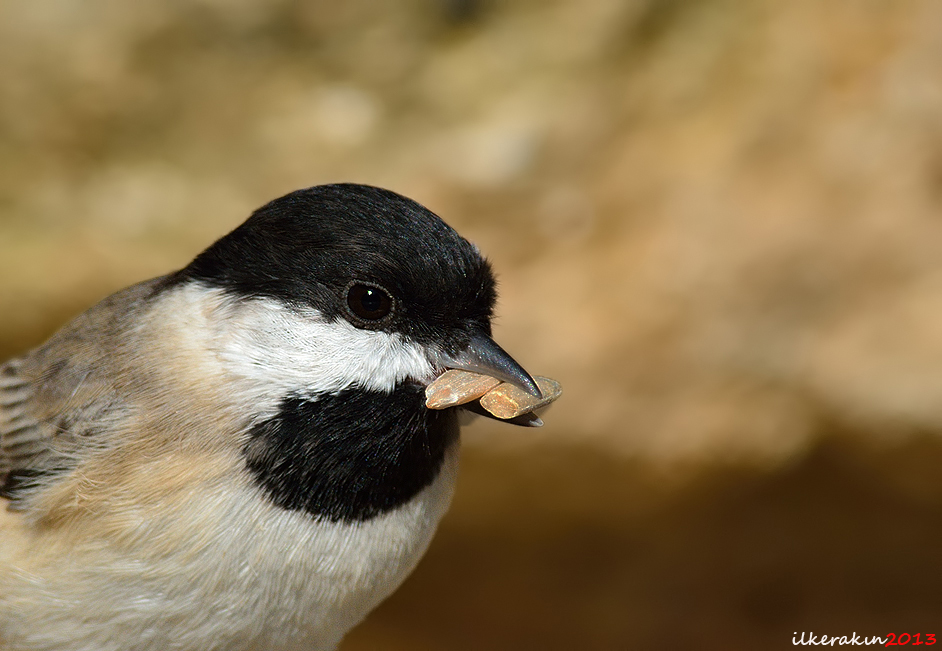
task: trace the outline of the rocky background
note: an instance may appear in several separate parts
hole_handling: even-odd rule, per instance
[[[384,185],[422,202],[479,245],[500,274],[502,293],[495,336],[531,371],[559,378],[567,391],[537,431],[480,422],[465,431],[466,453],[455,505],[414,577],[347,639],[342,649],[744,649],[790,647],[793,634],[938,633],[942,617],[942,517],[942,6],[932,0],[896,2],[849,0],[409,0],[400,3],[312,0],[1,0],[0,5],[0,358],[36,345],[68,318],[124,285],[177,268],[264,202],[297,188],[336,180]]]

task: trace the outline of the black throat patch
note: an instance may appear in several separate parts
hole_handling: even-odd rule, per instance
[[[312,398],[286,398],[278,415],[253,427],[244,449],[248,468],[276,505],[289,510],[301,510],[330,520],[351,522],[367,520],[394,509],[410,500],[438,476],[448,447],[458,440],[458,423],[453,410],[435,411],[424,408],[424,388],[410,383],[400,385],[390,394],[354,389]]]

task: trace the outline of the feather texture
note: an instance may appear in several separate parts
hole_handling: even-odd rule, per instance
[[[421,557],[451,499],[457,468],[457,421],[443,435],[448,447],[431,480],[403,501],[365,521],[334,521],[276,505],[248,468],[245,453],[253,427],[265,414],[276,415],[286,395],[356,386],[363,371],[354,357],[343,361],[339,351],[381,351],[390,345],[385,371],[371,375],[374,390],[388,390],[409,373],[429,374],[429,361],[387,334],[333,326],[310,312],[295,314],[253,301],[243,302],[196,283],[166,287],[158,279],[127,289],[106,300],[57,333],[47,344],[5,365],[0,373],[0,434],[7,489],[17,510],[0,516],[0,647],[5,651],[34,650],[116,651],[329,649],[404,579]],[[322,339],[319,343],[299,335],[279,354],[263,354],[277,328],[258,328],[260,311],[279,324]]]

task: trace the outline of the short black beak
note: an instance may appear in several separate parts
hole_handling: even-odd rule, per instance
[[[524,368],[519,364],[490,337],[482,333],[473,335],[468,346],[456,355],[443,355],[441,359],[446,367],[465,370],[484,374],[514,384],[537,398],[542,398],[542,393],[534,380]]]

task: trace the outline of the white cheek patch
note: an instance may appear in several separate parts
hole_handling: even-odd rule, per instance
[[[330,323],[316,310],[290,308],[275,300],[262,298],[235,300],[228,297],[218,297],[218,317],[212,321],[215,333],[210,346],[228,372],[281,395],[294,394],[335,393],[353,386],[375,391],[391,392],[399,382],[409,379],[428,381],[434,376],[434,370],[423,347],[397,334],[359,329],[342,319]],[[198,291],[217,293],[204,287]]]

